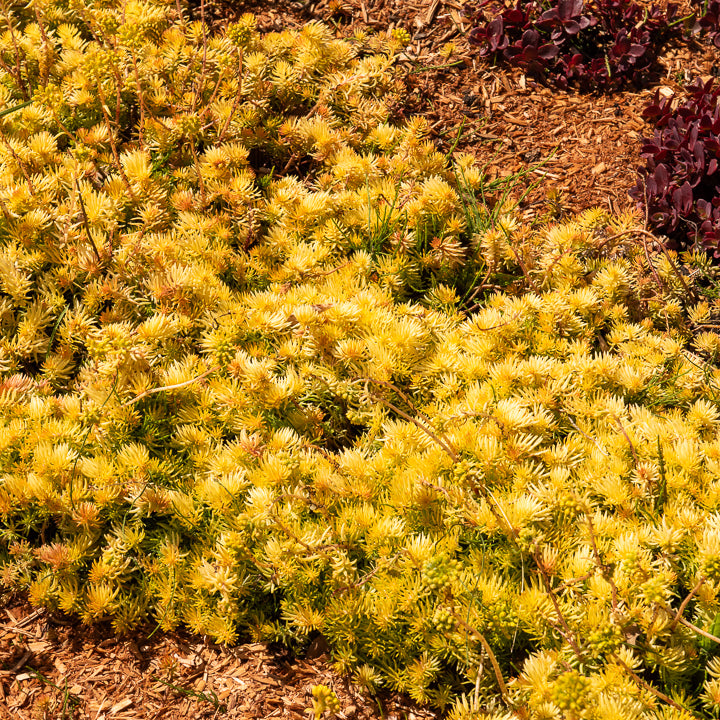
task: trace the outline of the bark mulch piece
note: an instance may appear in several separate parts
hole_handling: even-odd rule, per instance
[[[435,715],[413,707],[396,696],[370,697],[333,673],[325,647],[317,643],[304,658],[294,658],[283,650],[260,643],[248,643],[225,649],[202,638],[181,632],[151,634],[153,628],[122,637],[115,636],[110,628],[97,626],[91,628],[22,603],[8,601],[0,612],[0,720],[136,720],[176,720],[188,718],[226,718],[230,719],[281,718],[308,720],[313,685],[324,684],[335,690],[341,704],[338,720],[366,720],[383,717],[389,720],[421,720]]]

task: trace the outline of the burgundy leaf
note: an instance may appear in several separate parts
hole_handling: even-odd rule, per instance
[[[538,57],[544,60],[548,60],[553,58],[557,56],[559,52],[559,48],[553,44],[547,43],[539,47],[537,53]]]
[[[524,25],[527,17],[525,13],[518,9],[509,9],[503,16],[504,21],[509,25]]]
[[[489,23],[487,27],[487,33],[488,37],[494,38],[498,38],[502,36],[504,32],[504,21],[502,17],[498,17]]]
[[[565,21],[563,25],[565,31],[570,35],[575,35],[579,32],[581,28],[579,23],[573,20]]]
[[[616,57],[621,56],[628,52],[631,46],[630,41],[625,38],[620,38],[612,48],[612,54],[616,56]]]
[[[581,14],[584,5],[583,0],[559,0],[558,5],[558,11],[562,19],[568,19]]]
[[[555,7],[543,13],[538,19],[537,24],[543,23],[544,24],[553,24],[555,20],[560,20],[558,11]]]
[[[540,36],[538,32],[532,29],[527,29],[523,34],[521,40],[523,46],[526,47],[532,46],[535,47],[538,45]]]
[[[673,191],[673,203],[677,211],[683,215],[687,215],[692,207],[693,194],[690,184],[686,181],[683,185]]]
[[[667,188],[669,180],[669,176],[667,168],[664,164],[661,163],[655,168],[654,177],[657,183],[658,192],[661,194],[664,194]]]

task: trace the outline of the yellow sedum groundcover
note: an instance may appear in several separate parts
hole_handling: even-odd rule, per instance
[[[633,216],[613,217],[599,210],[533,228],[517,220],[501,188],[467,157],[436,153],[420,120],[396,121],[398,93],[391,38],[358,36],[340,42],[322,25],[262,37],[248,15],[219,34],[183,18],[174,2],[47,0],[1,7],[0,64],[0,570],[4,589],[25,591],[33,603],[80,616],[83,622],[110,621],[119,633],[143,623],[151,631],[184,626],[224,644],[248,637],[276,640],[300,648],[319,633],[329,642],[337,668],[372,690],[388,686],[464,718],[712,718],[720,712],[720,384],[712,269],[705,258],[657,253]]]

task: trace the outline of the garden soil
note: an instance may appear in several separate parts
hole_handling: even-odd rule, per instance
[[[688,80],[718,74],[719,51],[701,45],[668,48],[661,58],[664,70],[653,88],[598,97],[560,91],[541,86],[517,69],[496,67],[478,58],[465,39],[471,25],[457,0],[326,0],[299,2],[264,0],[201,3],[193,0],[190,12],[220,26],[246,11],[256,14],[260,31],[276,31],[319,20],[334,28],[340,37],[360,30],[383,31],[404,27],[413,39],[399,58],[398,69],[405,85],[404,100],[393,109],[399,118],[423,115],[440,150],[472,152],[492,179],[528,170],[515,189],[519,193],[529,190],[520,207],[526,220],[542,216],[550,204],[556,215],[597,206],[620,212],[634,207],[626,192],[636,181],[642,135],[652,134],[640,113],[656,89],[665,95],[680,95]],[[436,716],[397,695],[369,696],[333,672],[329,653],[320,636],[302,657],[293,657],[282,649],[258,643],[222,648],[201,637],[142,628],[130,636],[116,637],[108,626],[86,627],[73,620],[34,609],[17,599],[10,599],[0,609],[0,720],[79,719],[104,720],[206,718],[311,718],[312,686],[325,683],[336,691],[342,708],[336,717],[346,719],[418,720]]]

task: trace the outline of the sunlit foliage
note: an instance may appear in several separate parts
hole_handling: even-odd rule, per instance
[[[217,35],[176,15],[175,3],[46,3],[6,12],[0,45],[2,101],[16,110],[0,118],[0,567],[3,587],[25,591],[34,603],[75,614],[87,623],[107,619],[121,632],[148,620],[164,631],[181,625],[226,644],[247,637],[302,645],[319,632],[330,642],[336,667],[367,687],[402,689],[418,702],[452,707],[453,718],[625,718],[714,717],[720,707],[720,664],[716,657],[720,607],[720,418],[713,301],[698,302],[701,273],[688,274],[673,256],[652,256],[634,231],[635,218],[591,211],[563,224],[531,228],[504,204],[483,204],[484,175],[467,155],[448,160],[427,142],[422,121],[396,122],[389,109],[396,87],[388,38],[335,39],[322,25],[260,37],[250,16]]]

